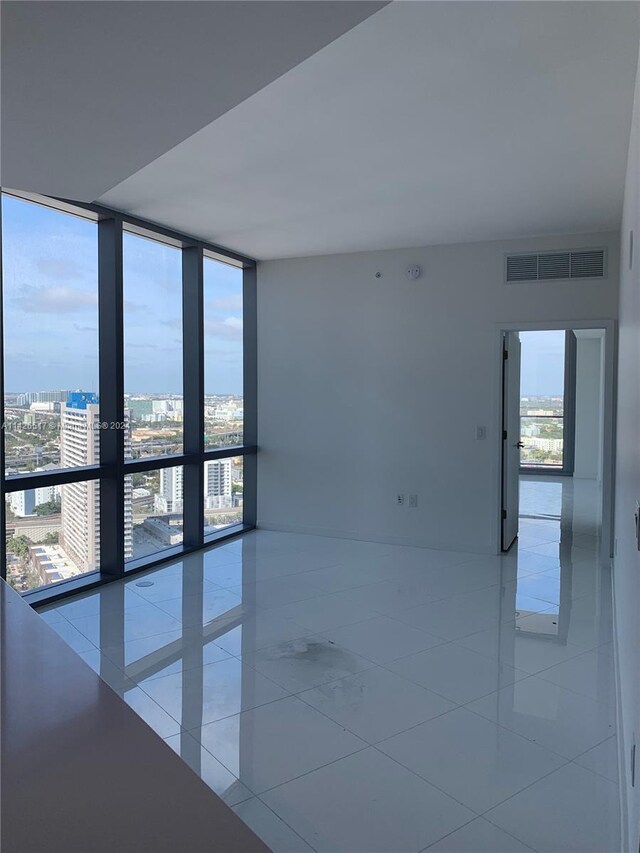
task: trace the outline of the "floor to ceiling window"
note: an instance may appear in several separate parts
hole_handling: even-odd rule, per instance
[[[573,389],[575,384],[575,337],[572,332],[560,330],[520,332],[521,350],[521,404],[520,408],[521,438],[521,468],[526,471],[545,471],[559,473],[571,473],[573,439],[571,418]]]
[[[2,353],[3,457],[0,510],[3,514],[2,575],[14,588],[38,600],[77,588],[80,583],[104,582],[254,525],[255,494],[255,263],[217,247],[92,206],[72,206],[26,195],[2,193]]]

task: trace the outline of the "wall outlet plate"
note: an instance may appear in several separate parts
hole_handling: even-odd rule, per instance
[[[417,508],[418,504],[418,495],[416,494],[410,494],[409,497],[409,507],[413,508]]]
[[[404,506],[405,502],[405,495],[400,493],[399,492],[396,496],[396,505],[399,506]]]

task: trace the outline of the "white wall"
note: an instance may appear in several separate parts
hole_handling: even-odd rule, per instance
[[[481,552],[494,552],[497,542],[499,379],[498,345],[500,323],[615,318],[617,311],[618,237],[611,233],[433,247],[264,262],[258,268],[259,438],[258,525],[265,527]],[[601,282],[503,285],[505,252],[604,245],[609,247],[609,279]],[[418,509],[393,505],[396,492],[419,495]],[[420,264],[424,271],[419,281],[408,281],[403,273],[409,263]],[[476,441],[476,425],[487,426],[487,440]]]
[[[637,81],[627,172],[622,229],[620,275],[618,396],[616,450],[615,533],[617,545],[614,561],[614,597],[619,684],[621,700],[623,790],[627,790],[629,849],[638,850],[640,815],[640,786],[630,787],[630,754],[633,742],[640,732],[639,658],[640,586],[640,554],[636,547],[633,518],[636,500],[640,499],[640,193],[640,74]],[[629,265],[629,234],[632,229],[635,237],[633,268]]]
[[[575,477],[601,480],[603,428],[602,410],[604,338],[602,333],[581,332],[577,329],[576,364],[575,435],[575,448],[574,473]]]

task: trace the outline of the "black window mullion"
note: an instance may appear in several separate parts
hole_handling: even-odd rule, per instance
[[[183,403],[184,455],[194,455],[194,460],[183,466],[183,543],[185,548],[200,547],[204,540],[203,498],[204,484],[204,337],[203,300],[203,251],[201,246],[192,246],[182,249],[183,299]]]
[[[101,428],[100,433],[100,464],[102,472],[100,483],[100,569],[103,574],[121,578],[124,574],[124,414],[123,275],[122,220],[117,216],[100,220],[98,226],[99,274],[99,387]]]
[[[255,451],[257,445],[257,277],[257,271],[255,265],[243,269],[243,392],[244,422],[243,445],[252,447]],[[255,452],[244,456],[243,467],[243,522],[253,527],[256,523],[257,507],[257,459]]]
[[[577,339],[574,331],[568,330],[565,334],[565,355],[563,401],[563,473],[573,474],[575,461],[575,422]]]
[[[7,563],[6,544],[6,513],[5,490],[6,467],[5,442],[5,416],[4,403],[5,399],[4,378],[4,326],[3,315],[4,301],[3,278],[2,249],[2,198],[0,194],[0,421],[2,425],[2,436],[0,440],[0,462],[1,468],[0,481],[0,578],[6,581],[6,567]]]

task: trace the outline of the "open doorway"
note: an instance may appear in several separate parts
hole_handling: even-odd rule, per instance
[[[599,553],[602,549],[603,493],[608,485],[604,476],[606,407],[611,404],[606,392],[607,345],[605,328],[571,328],[565,329],[510,330],[502,332],[502,430],[501,551],[509,551],[517,540],[525,538],[528,547],[540,547],[544,551],[544,542],[535,542],[535,530],[547,522],[561,523],[558,507],[571,508],[572,535],[581,537],[580,541]],[[558,526],[558,540],[562,532]]]

